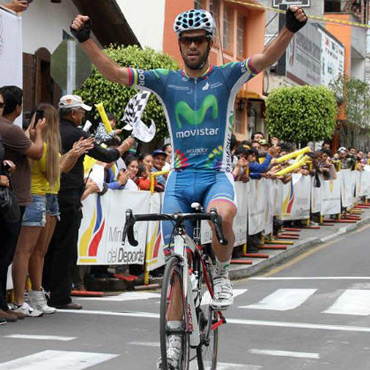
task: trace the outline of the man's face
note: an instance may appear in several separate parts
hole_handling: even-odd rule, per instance
[[[338,155],[339,153],[339,158],[345,158],[347,155],[347,151],[339,151]]]
[[[352,155],[356,155],[356,151],[357,152],[355,148],[351,148],[350,150],[350,154]]]
[[[85,111],[83,108],[79,107],[79,108],[72,110],[70,116],[71,120],[73,121],[76,126],[81,126],[83,121],[85,117]]]
[[[258,141],[262,140],[263,138],[264,140],[264,136],[261,134],[256,134],[255,133],[254,138],[253,140]]]
[[[156,169],[160,171],[163,167],[165,163],[166,157],[166,156],[157,154],[159,155],[154,156],[153,159],[153,165]]]
[[[182,33],[179,39],[179,43],[181,55],[184,62],[186,66],[192,69],[196,69],[201,66],[204,61],[207,57],[209,44],[209,42],[211,46],[212,41],[208,40],[205,30],[193,30],[191,31],[186,31]]]
[[[357,152],[357,156],[362,159],[364,155],[363,150],[362,152],[361,150]]]
[[[322,148],[327,149],[331,150],[330,149],[330,146],[331,148],[330,144],[326,143],[324,144],[323,144]]]
[[[166,152],[167,156],[166,160],[169,162],[170,162],[172,153],[172,147],[173,146],[169,145],[165,148],[165,154]]]

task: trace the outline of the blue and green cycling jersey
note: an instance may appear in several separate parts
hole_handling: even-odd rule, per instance
[[[234,104],[235,98],[242,85],[257,74],[251,63],[250,58],[242,62],[233,62],[217,67],[212,66],[200,77],[196,79],[188,77],[183,70],[176,71],[161,69],[145,71],[138,69],[129,68],[130,78],[130,86],[153,92],[158,96],[163,106],[168,124],[173,150],[172,168],[194,170],[231,172],[230,142],[234,123]]]

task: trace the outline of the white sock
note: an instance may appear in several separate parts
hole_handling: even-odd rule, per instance
[[[223,262],[219,261],[216,256],[216,258],[215,273],[216,276],[220,276],[228,278],[228,271],[229,273],[231,259],[227,261]]]
[[[169,345],[170,347],[180,349],[181,347],[181,338],[180,334],[173,334],[168,337],[169,342]],[[168,321],[167,324],[168,328],[171,329],[180,329],[183,327],[183,323],[182,321],[178,321],[174,320],[172,321]]]

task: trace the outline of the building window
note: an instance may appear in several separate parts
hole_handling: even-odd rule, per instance
[[[233,24],[232,19],[233,13],[232,9],[226,6],[224,8],[223,29],[223,48],[228,51],[232,51],[232,42],[233,34],[232,36]]]
[[[206,0],[195,0],[194,3],[194,8],[197,9],[205,9],[206,5],[205,2],[206,4]]]
[[[220,5],[219,0],[210,0],[210,12],[215,20],[216,21],[216,25],[218,28],[219,16],[219,11]]]
[[[246,51],[245,48],[246,41],[245,37],[246,31],[246,17],[243,17],[245,16],[239,14],[237,18],[237,56],[240,58],[245,58]]]
[[[234,128],[235,133],[243,134],[242,133],[242,111],[240,111],[237,109],[235,109],[235,130]]]

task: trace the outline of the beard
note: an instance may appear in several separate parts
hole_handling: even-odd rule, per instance
[[[190,56],[183,52],[183,51],[180,47],[182,58],[186,66],[191,69],[196,70],[202,69],[205,64],[209,54],[209,48],[203,53],[198,52],[191,55]]]

